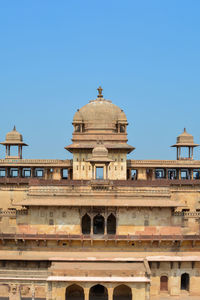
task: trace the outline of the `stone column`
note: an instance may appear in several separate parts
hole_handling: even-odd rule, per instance
[[[31,170],[31,177],[34,178],[35,174],[34,175],[35,171],[35,168],[32,167]]]
[[[91,220],[91,234],[92,236],[94,232],[93,227],[94,223],[93,225],[93,215],[92,213]]]
[[[47,282],[46,285],[46,300],[52,300],[52,294],[51,296],[52,292],[52,283],[51,282]]]
[[[31,286],[31,290],[32,300],[35,300],[35,288],[33,283]]]
[[[84,288],[84,300],[89,300],[89,288]]]
[[[111,287],[112,288],[108,288],[108,300],[113,300],[113,293],[114,289]]]

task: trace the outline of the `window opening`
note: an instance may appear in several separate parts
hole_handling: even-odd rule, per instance
[[[64,179],[68,179],[68,169],[63,169],[62,172],[62,178]]]
[[[110,234],[116,234],[116,218],[112,213],[108,216],[107,221],[107,233]]]
[[[181,290],[184,290],[189,291],[189,274],[187,273],[185,273],[181,275]]]
[[[168,277],[166,276],[161,276],[160,281],[160,291],[168,291]]]
[[[91,219],[89,215],[87,214],[85,214],[82,218],[82,233],[85,234],[90,234],[91,232]]]
[[[93,224],[94,228],[93,229],[93,233],[96,234],[104,234],[105,225],[105,221],[103,216],[102,215],[98,215],[94,217]]]
[[[104,174],[104,168],[102,167],[96,167],[96,179],[103,179],[104,178],[103,174],[104,176],[103,172]]]
[[[89,298],[89,300],[108,300],[108,296],[107,289],[103,286],[99,284],[94,286],[90,289]]]
[[[0,177],[5,177],[6,176],[6,172],[5,169],[0,169]]]

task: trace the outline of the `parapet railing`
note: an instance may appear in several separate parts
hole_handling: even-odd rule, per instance
[[[10,217],[8,216],[15,217],[17,216],[15,215],[27,215],[28,213],[29,212],[25,209],[20,210],[16,210],[12,209],[14,210],[0,210],[0,217],[5,217],[3,216]]]
[[[0,233],[0,240],[55,240],[64,241],[71,240],[69,241],[76,240],[81,240],[79,241],[89,240],[122,241],[128,241],[132,242],[137,241],[160,241],[164,240],[173,241],[182,241],[187,240],[191,241],[195,240],[196,241],[200,241],[200,234],[194,235],[161,235],[157,234],[153,235],[121,235],[107,234],[103,235],[93,234],[72,235],[68,234],[27,234],[14,234]]]
[[[180,211],[182,212],[175,212],[174,211],[173,216],[177,216],[192,217],[200,217],[200,212],[195,212],[197,211],[191,212],[184,212]]]

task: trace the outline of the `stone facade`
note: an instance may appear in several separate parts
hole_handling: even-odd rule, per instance
[[[15,128],[8,134],[2,145],[6,147],[6,155],[0,161],[0,299],[75,300],[123,300],[148,300],[154,297],[187,295],[192,296],[200,296],[200,160],[193,160],[193,149],[198,146],[193,142],[193,137],[184,130],[173,147],[177,148],[177,160],[127,160],[127,154],[135,149],[127,143],[127,121],[125,113],[110,101],[103,98],[102,89],[98,88],[99,94],[96,100],[91,101],[75,113],[73,120],[74,131],[71,144],[65,148],[73,154],[73,160],[43,160],[23,159],[22,154],[23,146],[28,146],[23,141],[23,137]],[[181,151],[182,147],[190,149],[187,157],[182,157]],[[18,148],[18,154],[11,155],[13,145]]]

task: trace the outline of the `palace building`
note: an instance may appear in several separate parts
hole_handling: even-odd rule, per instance
[[[187,133],[186,129],[178,136],[176,142],[172,147],[176,148],[175,160],[141,160],[127,159],[127,154],[134,152],[134,147],[128,144],[127,133],[128,122],[125,112],[109,100],[104,99],[101,87],[99,87],[97,99],[92,100],[74,113],[72,143],[64,148],[73,155],[73,159],[60,160],[50,159],[23,159],[23,148],[28,146],[23,140],[22,136],[15,127],[9,132],[1,143],[1,148],[5,147],[5,157],[0,158],[0,300],[69,300],[146,300],[161,299],[166,296],[189,296],[200,296],[200,160],[193,160],[193,153],[198,145],[191,134]]]

